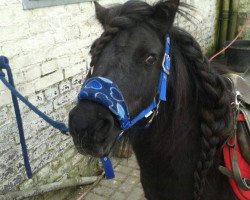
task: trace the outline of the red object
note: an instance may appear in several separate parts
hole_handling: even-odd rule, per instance
[[[245,178],[250,179],[250,165],[245,161],[240,152],[238,145],[236,145],[236,152],[237,156],[238,164],[241,174],[241,176]],[[229,178],[229,182],[236,196],[239,200],[250,200],[250,191],[245,191],[240,189],[237,185],[233,178]],[[225,165],[225,167],[231,171],[232,171],[232,163],[231,165],[233,154],[234,148],[229,146],[226,144],[223,148],[223,153]],[[234,142],[234,138],[232,137],[229,144],[233,144]]]
[[[241,122],[246,121],[246,120],[243,114],[242,115],[241,113],[237,115],[237,121]]]

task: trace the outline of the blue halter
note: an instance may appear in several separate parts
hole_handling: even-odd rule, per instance
[[[158,91],[156,96],[148,107],[138,114],[135,118],[131,119],[129,114],[127,105],[121,92],[117,85],[109,79],[102,77],[94,77],[89,79],[85,81],[78,96],[78,101],[86,99],[92,101],[96,102],[108,108],[116,117],[119,122],[120,126],[122,130],[122,134],[126,130],[130,128],[139,121],[144,118],[151,117],[146,127],[150,125],[153,119],[157,114],[160,101],[166,101],[167,97],[166,96],[167,85],[167,81],[170,69],[170,38],[167,34],[166,41],[164,59],[163,58],[162,68],[160,72],[160,77],[158,87]],[[101,160],[104,167],[106,178],[110,179],[114,177],[114,173],[112,167],[112,165],[108,157],[102,157]],[[119,137],[122,135],[120,133]]]

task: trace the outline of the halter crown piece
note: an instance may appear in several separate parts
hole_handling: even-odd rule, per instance
[[[151,116],[150,120],[145,127],[148,127],[151,123],[153,119],[157,114],[159,105],[161,101],[166,101],[167,97],[166,98],[167,82],[170,69],[170,38],[168,33],[166,39],[164,58],[163,60],[158,87],[157,95],[149,106],[138,114],[135,118],[131,119],[128,111],[128,107],[125,101],[121,91],[115,83],[108,79],[103,77],[94,77],[87,80],[83,83],[81,90],[78,96],[78,101],[84,100],[89,100],[100,104],[104,106],[110,110],[118,120],[123,133],[126,130],[130,128],[139,121],[144,118]],[[114,178],[114,173],[110,159],[107,157],[100,158],[104,168],[106,178],[110,179]],[[122,134],[118,136],[119,139]]]

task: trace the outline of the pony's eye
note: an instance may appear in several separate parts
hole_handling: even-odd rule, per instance
[[[156,60],[156,57],[152,55],[151,55],[149,56],[148,56],[146,60],[145,61],[145,62],[147,65],[151,65],[155,64]]]

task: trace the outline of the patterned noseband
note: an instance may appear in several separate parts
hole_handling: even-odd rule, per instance
[[[85,99],[96,102],[108,108],[116,117],[120,123],[121,128],[124,129],[128,129],[130,122],[129,124],[130,119],[127,107],[124,99],[122,94],[117,85],[110,80],[103,77],[95,77],[87,80],[82,87],[82,88],[79,94],[78,99],[79,100]]]

